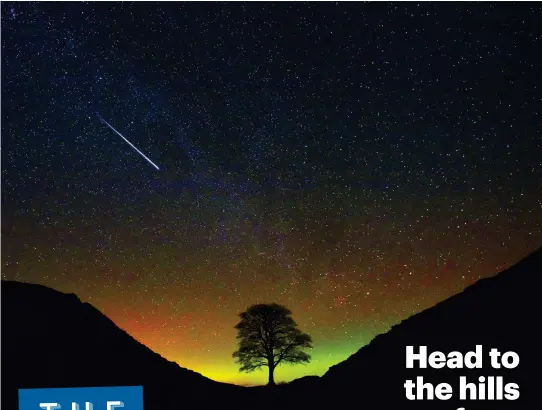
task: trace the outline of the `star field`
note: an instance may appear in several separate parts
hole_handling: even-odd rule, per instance
[[[233,359],[237,314],[256,302],[277,302],[289,307],[301,329],[314,337],[313,362],[305,366],[277,368],[277,382],[324,372],[394,324],[511,265],[542,244],[542,92],[541,88],[542,8],[536,3],[174,3],[42,3],[2,2],[2,278],[45,284],[90,302],[136,338],[165,357],[216,380],[245,384],[265,383],[266,373],[239,374]],[[97,118],[97,112],[161,168],[157,171]]]

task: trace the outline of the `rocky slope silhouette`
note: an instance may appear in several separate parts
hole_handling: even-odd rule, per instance
[[[378,336],[345,361],[331,367],[319,382],[319,395],[315,405],[356,403],[367,408],[426,409],[446,409],[455,410],[464,406],[466,410],[481,409],[531,409],[540,406],[536,396],[540,371],[535,364],[539,362],[539,339],[535,336],[541,322],[539,314],[540,282],[542,271],[542,249],[538,249],[516,264],[492,277],[483,279],[468,287],[462,292],[439,303],[433,307],[411,317],[393,327],[389,332]],[[483,369],[406,369],[406,348],[410,346],[427,346],[429,352],[440,351],[446,354],[453,351],[465,352],[474,351],[477,345],[483,345]],[[520,396],[516,401],[500,400],[459,401],[459,376],[466,376],[468,381],[478,383],[478,376],[485,376],[488,387],[487,376],[502,376],[505,384],[514,382],[519,385]],[[424,382],[431,382],[434,386],[445,381],[453,387],[454,396],[446,401],[431,400],[419,401],[410,401],[405,398],[404,382],[408,379],[415,380],[417,376],[424,376]],[[513,351],[520,355],[520,365],[514,369],[492,369],[488,352],[492,347],[502,352]]]
[[[135,385],[143,385],[145,409],[164,409],[197,404],[201,408],[215,408],[211,400],[217,397],[230,397],[243,388],[213,381],[195,372],[183,368],[165,359],[134,339],[91,305],[80,301],[74,294],[67,294],[39,285],[2,280],[2,321],[1,325],[2,335],[1,355],[2,377],[2,409],[17,409],[17,388]]]

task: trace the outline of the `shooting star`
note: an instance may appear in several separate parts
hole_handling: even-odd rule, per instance
[[[133,148],[145,159],[154,167],[158,170],[160,170],[158,166],[154,163],[137,148],[129,141],[119,132],[104,119],[100,114],[96,113],[99,119],[117,134]]]

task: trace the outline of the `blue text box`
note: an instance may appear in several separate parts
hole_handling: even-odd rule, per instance
[[[120,386],[118,387],[88,387],[66,388],[24,389],[19,389],[19,410],[143,410],[143,390],[142,386]]]

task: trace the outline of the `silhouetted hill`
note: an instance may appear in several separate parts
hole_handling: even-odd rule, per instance
[[[480,280],[460,293],[398,324],[385,334],[380,335],[345,361],[333,367],[322,377],[305,377],[274,388],[244,388],[215,382],[166,360],[135,340],[89,304],[83,303],[74,295],[64,294],[42,286],[2,281],[2,409],[16,409],[17,389],[24,387],[96,386],[117,385],[144,385],[145,410],[162,410],[188,408],[203,409],[235,408],[240,409],[302,408],[325,409],[337,407],[376,409],[450,409],[532,409],[540,407],[536,395],[539,370],[534,364],[539,362],[538,348],[540,276],[542,272],[542,248],[512,267],[490,278]],[[405,398],[404,381],[420,376],[434,384],[445,382],[451,384],[457,398],[459,376],[467,376],[470,382],[476,382],[478,376],[504,376],[504,383],[519,383],[520,397],[517,401],[410,401]],[[472,351],[478,343],[484,346],[484,370],[405,369],[406,346],[427,346],[429,352]],[[497,370],[490,367],[488,354],[490,348],[516,351],[521,357],[520,365],[514,370]]]
[[[319,381],[321,377],[312,375],[310,376],[305,376],[294,380],[288,383],[289,386],[294,387],[302,387],[302,388],[306,387],[310,387],[314,385],[314,383]]]
[[[540,406],[536,397],[540,371],[535,365],[539,360],[540,339],[536,337],[540,323],[540,279],[542,272],[542,249],[539,249],[515,265],[492,277],[480,280],[460,293],[428,309],[405,320],[386,333],[378,336],[348,359],[330,368],[314,388],[323,394],[318,395],[315,407],[322,407],[324,403],[343,404],[350,402],[357,403],[365,408],[426,409],[456,409],[464,406],[466,410],[479,409],[532,409]],[[453,401],[410,401],[405,398],[404,382],[408,379],[416,380],[416,376],[424,376],[424,381],[430,381],[435,385],[442,382],[450,383],[454,390],[454,398],[459,396],[459,376],[467,376],[469,381],[477,382],[477,377],[482,376],[504,376],[504,383],[514,382],[519,385],[520,397],[515,401]],[[437,350],[446,353],[453,351],[465,352],[474,350],[477,344],[484,346],[484,368],[480,370],[460,369],[406,369],[406,346],[427,346],[429,353]],[[520,365],[514,370],[499,370],[491,368],[488,353],[491,348],[497,348],[502,352],[510,350],[520,354]]]
[[[195,404],[200,408],[215,408],[211,401],[219,396],[227,397],[240,391],[241,387],[215,382],[197,373],[180,367],[155,353],[119,328],[109,319],[88,303],[82,303],[75,295],[62,293],[43,286],[11,281],[2,281],[2,353],[1,361],[2,371],[2,410],[17,409],[17,388],[128,385],[144,385],[145,409],[178,408]]]

